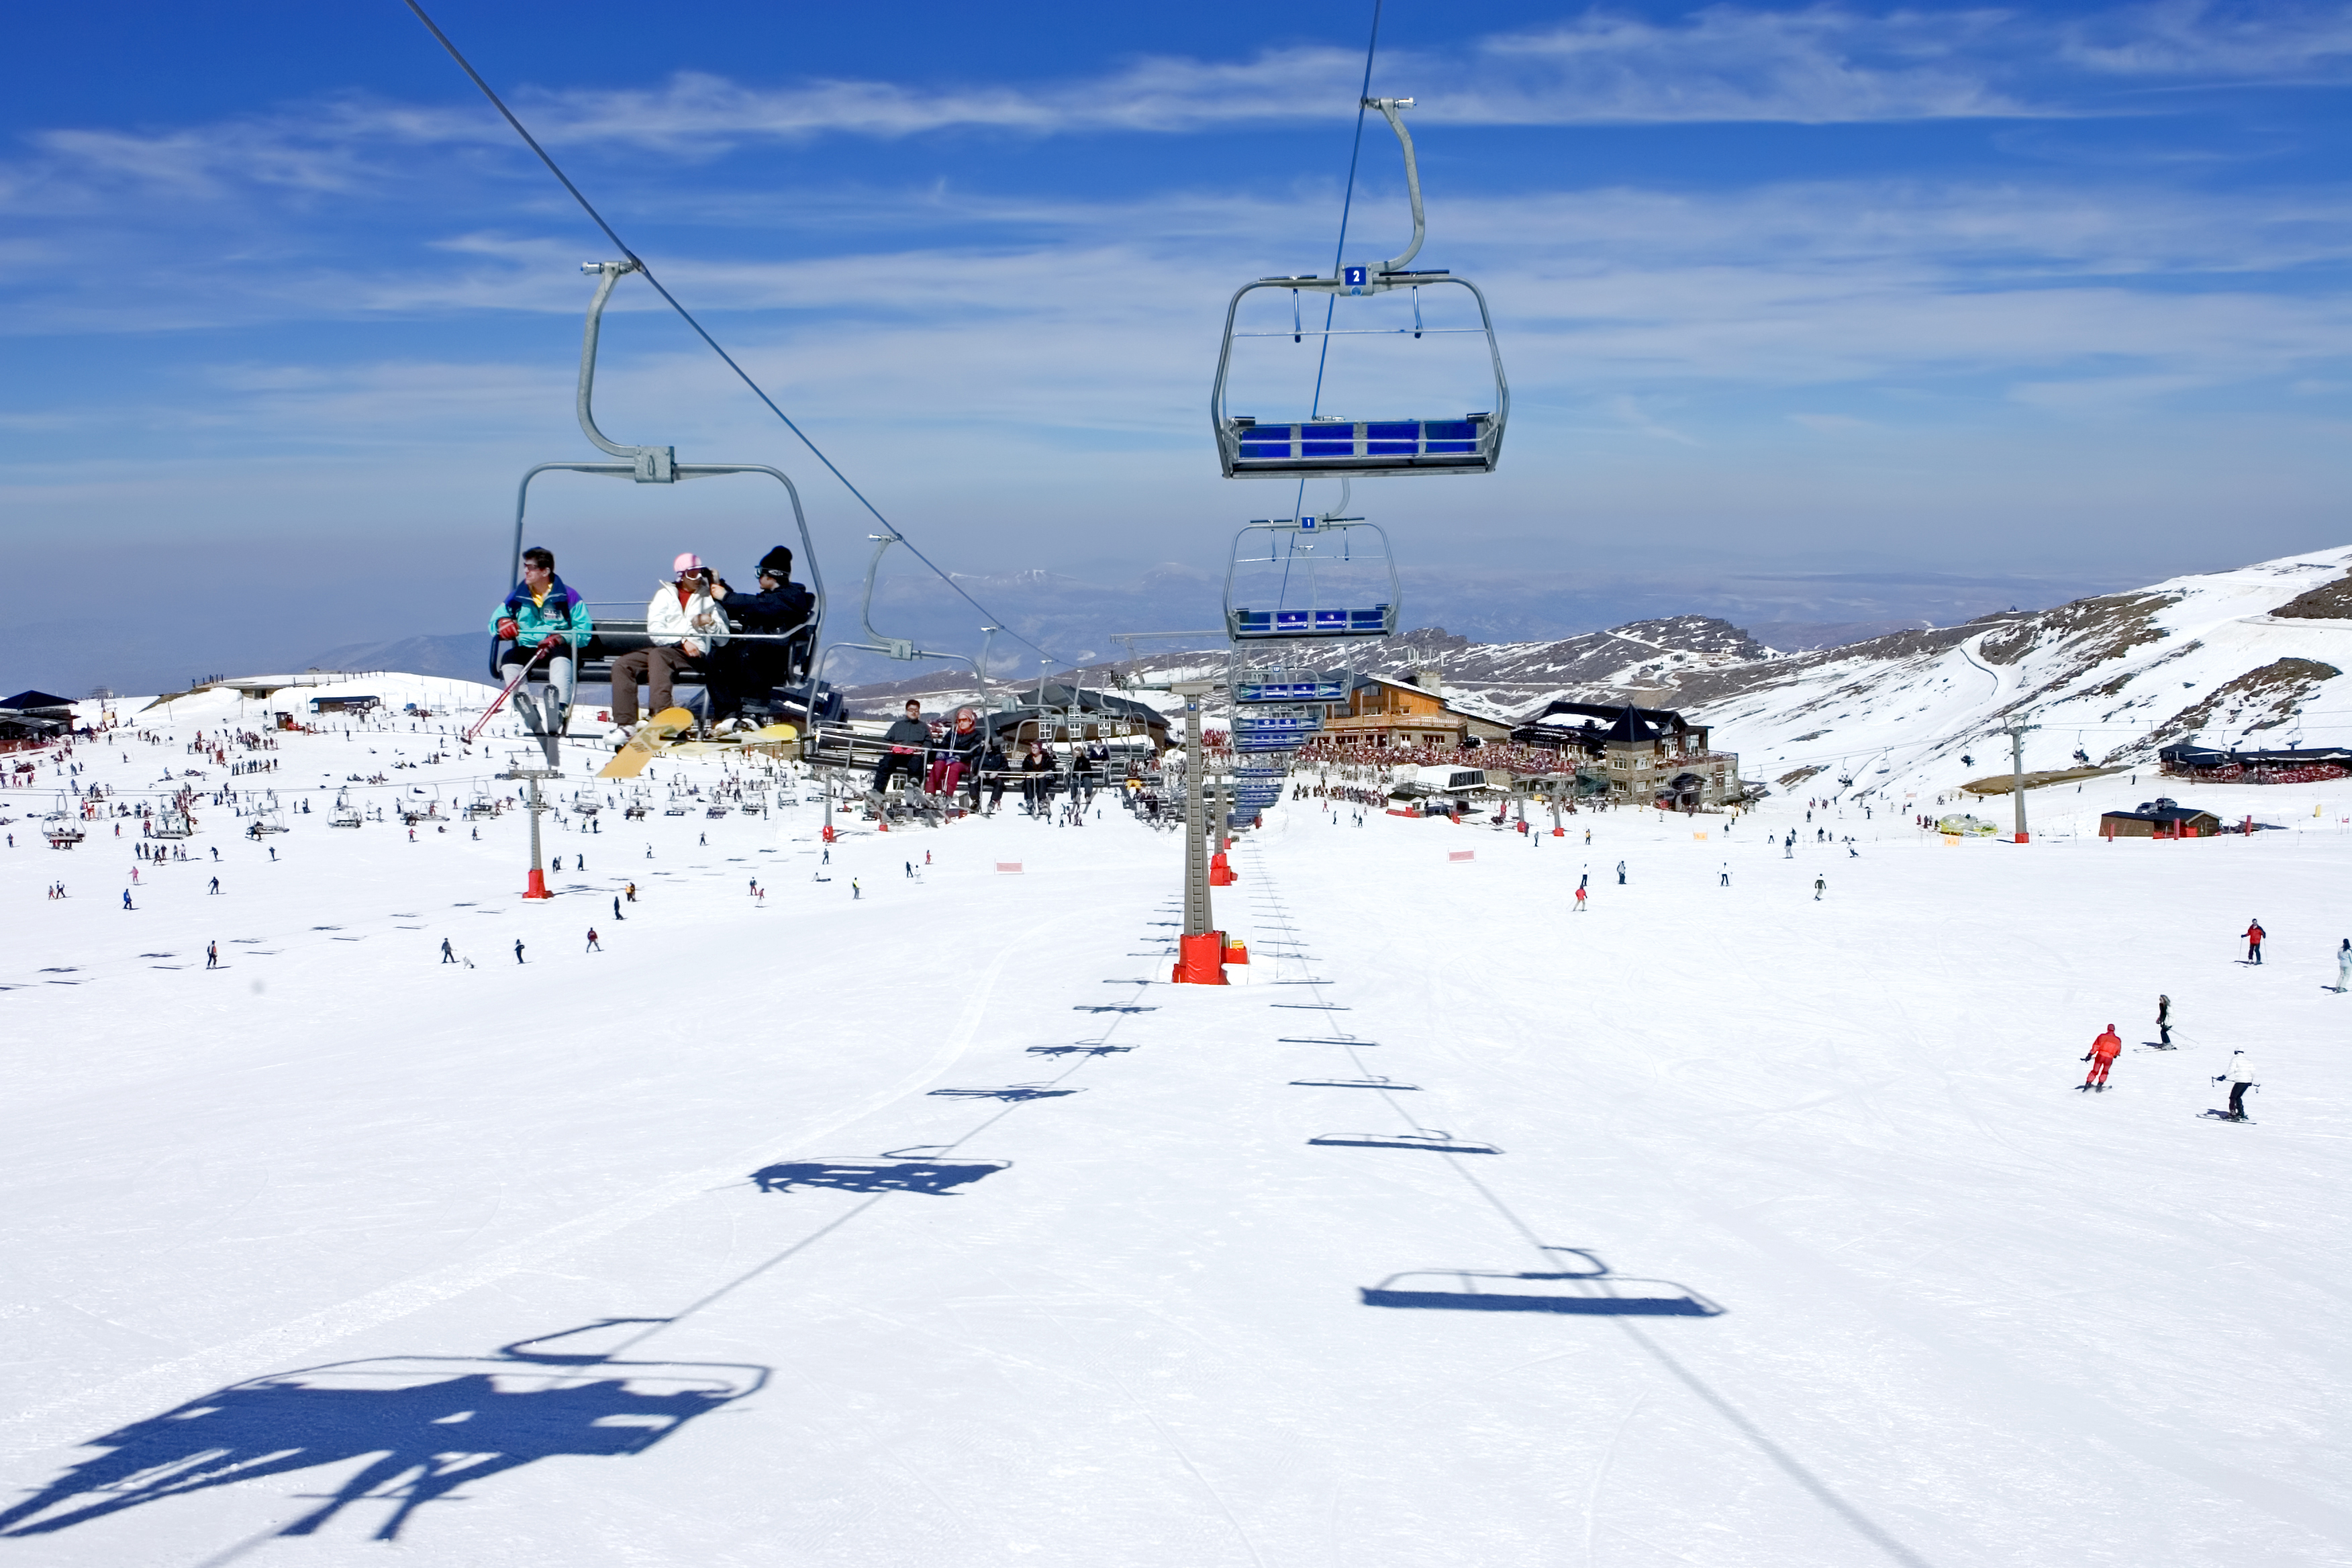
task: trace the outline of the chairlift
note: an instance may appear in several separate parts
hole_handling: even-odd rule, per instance
[[[1412,240],[1397,257],[1379,263],[1341,264],[1336,276],[1297,275],[1263,278],[1239,288],[1230,300],[1210,407],[1223,471],[1227,478],[1493,472],[1497,463],[1509,405],[1509,393],[1486,297],[1476,285],[1446,270],[1406,270],[1425,238],[1425,221],[1413,144],[1399,112],[1414,105],[1412,99],[1363,99],[1361,106],[1381,111],[1401,143],[1413,224]],[[1228,380],[1235,339],[1290,337],[1294,343],[1345,336],[1423,337],[1458,333],[1484,334],[1493,374],[1492,407],[1455,416],[1363,419],[1315,414],[1301,422],[1267,421],[1227,412]],[[1324,294],[1336,300],[1365,298],[1402,289],[1410,291],[1411,325],[1309,329],[1300,317],[1301,294]],[[1288,331],[1235,330],[1241,303],[1253,291],[1290,290],[1294,319]],[[1423,320],[1422,290],[1443,287],[1465,289],[1476,305],[1477,327],[1430,326]]]
[[[525,518],[531,484],[541,473],[565,471],[629,479],[639,484],[673,484],[680,480],[740,474],[764,475],[782,485],[801,546],[794,563],[805,568],[813,604],[807,619],[799,626],[776,633],[730,632],[730,641],[772,643],[799,652],[785,664],[788,678],[795,666],[806,661],[810,673],[797,700],[804,711],[814,711],[821,701],[811,658],[822,628],[825,595],[816,555],[796,487],[784,472],[765,464],[677,463],[672,446],[625,446],[608,439],[593,421],[592,400],[602,313],[620,279],[641,268],[634,259],[582,263],[582,272],[600,279],[586,314],[575,411],[581,428],[591,443],[617,460],[606,462],[554,461],[527,469],[518,488],[509,584],[520,579]],[[598,627],[580,653],[577,685],[608,683],[612,658],[648,645],[642,602],[592,604]],[[505,685],[500,670],[501,643],[493,637],[487,660],[493,684]],[[699,673],[682,669],[675,678],[686,685],[700,681]],[[531,668],[530,679],[544,681],[548,676],[543,666]],[[772,708],[775,692],[793,689],[782,682],[768,694]]]
[[[344,807],[337,812],[331,819],[331,826],[339,828],[361,828],[363,825],[363,819],[357,808]]]
[[[1234,643],[1354,637],[1381,638],[1395,635],[1401,603],[1399,578],[1383,529],[1359,517],[1312,516],[1250,521],[1236,533],[1228,564],[1224,605],[1228,635]]]

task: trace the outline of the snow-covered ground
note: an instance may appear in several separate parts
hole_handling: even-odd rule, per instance
[[[0,1107],[0,1564],[2339,1564],[2352,1560],[2345,1259],[2350,995],[2336,994],[2352,788],[2168,792],[2241,816],[2240,795],[2293,830],[2185,844],[2103,843],[2062,829],[2102,792],[2146,798],[2150,782],[2033,794],[2037,842],[1960,844],[1915,834],[1906,811],[1805,819],[1801,789],[1738,822],[1609,814],[1560,839],[1285,805],[1239,850],[1220,921],[1250,942],[1252,984],[1171,987],[1179,844],[1106,805],[1098,823],[1057,829],[1013,816],[909,833],[850,832],[824,862],[815,807],[548,827],[560,898],[526,905],[518,814],[415,839],[396,824],[331,829],[325,804],[457,799],[489,772],[480,752],[425,769],[440,720],[284,739],[278,773],[228,781],[181,748],[235,715],[192,698],[158,744],[77,748],[120,799],[202,768],[206,791],[229,781],[322,803],[257,845],[202,806],[189,858],[130,882],[131,839],[50,851],[22,816],[58,786],[2,792],[6,1096]],[[2253,1126],[2199,1115],[2242,1045],[2260,1063]],[[2089,1042],[2114,1021],[2130,1046],[2100,1096],[2074,1093]],[[719,778],[723,763],[662,762],[654,789]],[[1771,841],[1792,827],[1855,835],[1859,852]],[[2168,992],[2180,1048],[2151,1050],[2157,994]],[[2251,916],[2272,933],[2270,962],[2238,963]],[[1495,1153],[1393,1146],[1418,1131]]]

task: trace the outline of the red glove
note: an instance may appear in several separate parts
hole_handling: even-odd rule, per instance
[[[520,628],[518,623],[509,616],[501,619],[498,624],[498,634],[500,638],[510,641],[519,640]]]

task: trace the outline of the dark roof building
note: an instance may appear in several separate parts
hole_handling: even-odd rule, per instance
[[[2212,837],[2221,831],[2221,822],[2213,813],[2179,805],[2168,798],[2160,797],[2156,801],[2142,804],[2137,810],[2106,812],[2101,816],[2100,835],[2105,838],[2127,837],[2181,838]]]
[[[70,716],[72,700],[37,689],[29,689],[0,700],[0,709],[37,714],[43,717],[64,718]]]

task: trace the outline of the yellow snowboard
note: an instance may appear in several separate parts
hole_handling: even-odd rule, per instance
[[[663,710],[640,726],[596,776],[605,779],[632,778],[638,776],[647,763],[677,736],[692,731],[695,722],[693,713],[682,708],[673,707]]]

